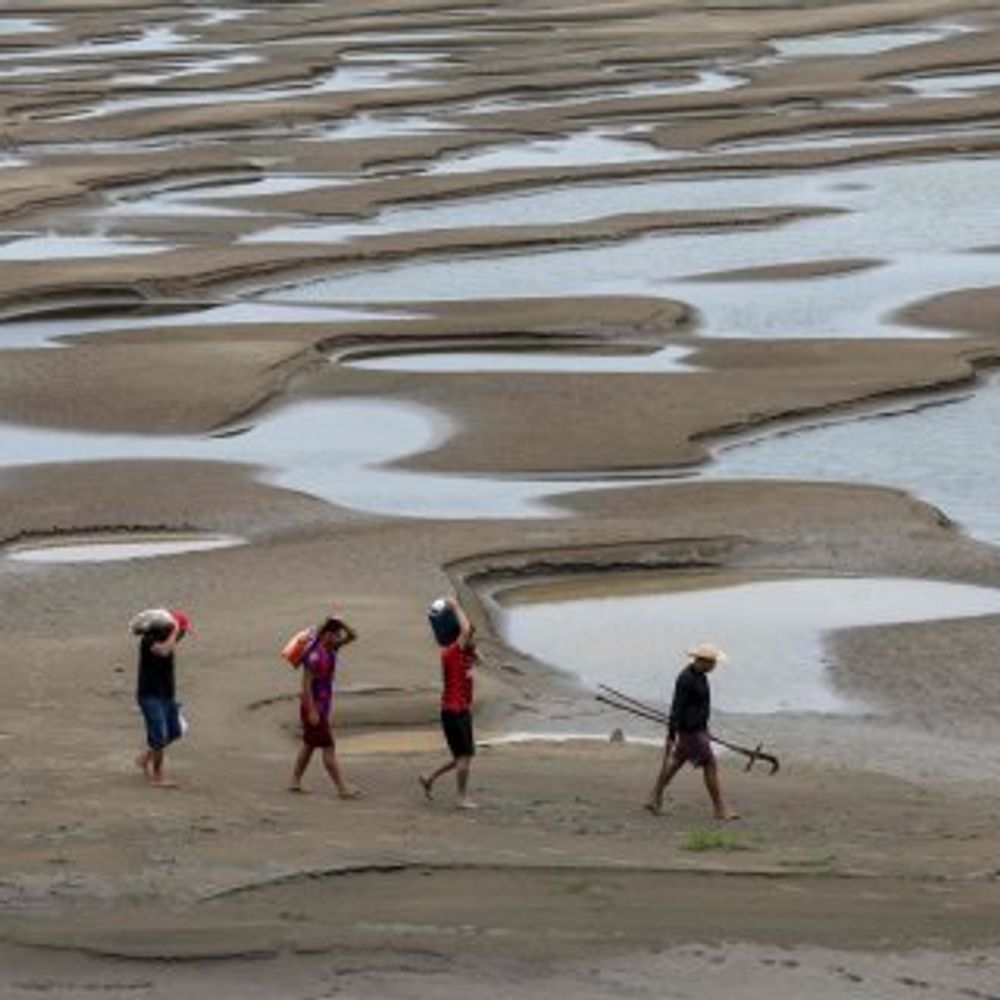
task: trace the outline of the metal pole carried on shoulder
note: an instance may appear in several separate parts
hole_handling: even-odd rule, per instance
[[[667,726],[670,722],[667,714],[657,707],[644,702],[605,684],[599,684],[600,694],[595,696],[597,701],[624,712]],[[763,750],[763,744],[759,743],[753,748],[742,746],[710,733],[710,740],[746,758],[747,762],[745,770],[749,772],[757,761],[762,761],[770,765],[770,775],[776,774],[781,767],[777,756]]]

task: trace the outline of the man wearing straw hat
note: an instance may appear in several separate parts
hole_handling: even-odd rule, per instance
[[[717,762],[712,747],[708,727],[710,715],[710,689],[707,676],[726,655],[714,645],[705,643],[687,652],[692,659],[677,677],[669,718],[668,731],[661,768],[645,806],[654,815],[661,814],[664,790],[685,763],[691,763],[693,767],[702,769],[706,788],[711,799],[715,818],[722,821],[737,819],[739,815],[729,810],[721,794]]]

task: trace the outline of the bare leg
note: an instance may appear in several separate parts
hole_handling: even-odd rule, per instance
[[[455,806],[460,809],[473,809],[477,808],[476,804],[469,799],[467,792],[472,760],[470,756],[464,756],[455,759],[457,797]]]
[[[419,775],[418,779],[424,791],[425,796],[429,799],[433,797],[432,792],[433,786],[437,779],[456,768],[457,763],[457,759],[453,759],[438,768],[428,776]]]
[[[151,761],[151,751],[147,748],[139,753],[135,759],[135,766],[140,769],[148,779],[149,777],[149,769]]]
[[[729,810],[722,797],[717,764],[713,763],[704,766],[704,781],[713,805],[714,815],[717,820],[734,820],[739,818],[738,814]]]
[[[324,747],[323,752],[323,763],[331,779],[335,783],[340,799],[351,799],[359,797],[360,791],[345,780],[339,767],[334,747]]]
[[[150,763],[147,769],[151,786],[159,788],[171,788],[176,787],[176,783],[166,778],[163,772],[165,753],[163,748],[149,750],[149,757]]]
[[[310,762],[314,748],[304,743],[300,747],[293,768],[293,773],[291,781],[289,785],[289,790],[295,792],[304,792],[301,782],[305,772]]]
[[[683,766],[683,761],[679,761],[673,752],[673,744],[668,742],[665,746],[661,767],[644,807],[654,815],[659,815],[662,810],[663,795],[666,788]]]

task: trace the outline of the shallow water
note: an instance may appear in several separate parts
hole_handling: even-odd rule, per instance
[[[414,372],[419,373],[502,372],[652,373],[676,373],[702,370],[686,361],[695,352],[694,348],[670,346],[644,354],[623,353],[607,354],[585,353],[568,350],[559,352],[536,350],[514,351],[438,350],[421,353],[388,354],[341,361],[345,366],[369,370]]]
[[[185,459],[240,463],[261,467],[263,481],[311,495],[333,504],[370,513],[423,518],[513,518],[554,516],[559,512],[543,499],[588,487],[609,489],[613,485],[603,480],[561,479],[557,482],[409,472],[391,467],[394,461],[432,447],[451,431],[448,423],[440,414],[414,405],[372,400],[299,402],[280,409],[253,424],[216,437],[178,437],[80,433],[0,424],[0,468],[20,465],[134,459],[152,460]]]
[[[22,78],[29,78],[29,82],[33,82],[37,78],[45,78],[56,76],[73,74],[86,71],[87,67],[82,65],[62,63],[58,65],[41,65],[35,64],[24,66],[14,65],[0,67],[0,80],[18,80]]]
[[[457,154],[434,162],[425,172],[431,174],[451,174],[474,173],[497,169],[513,169],[567,165],[576,166],[668,159],[663,151],[646,143],[619,138],[600,130],[591,130],[571,135],[536,141],[521,141],[479,151]]]
[[[940,212],[954,212],[964,235],[939,233],[949,247],[992,241],[997,233],[995,220],[982,218],[982,209],[1000,196],[1000,181],[994,160],[986,157],[826,169],[800,173],[701,178],[683,175],[667,179],[643,181],[610,181],[547,187],[439,203],[385,209],[366,227],[344,224],[347,233],[392,233],[432,229],[585,222],[620,214],[693,210],[703,211],[788,205],[827,207],[858,214],[858,220],[841,217],[850,246],[863,240],[866,251],[887,241],[888,249],[925,249],[932,220]],[[763,237],[759,231],[745,234],[736,230],[731,239],[755,243]],[[887,221],[898,220],[901,233],[885,232]],[[830,255],[830,246],[824,246],[823,258]]]
[[[670,699],[676,674],[686,664],[684,650],[709,640],[723,648],[731,658],[712,673],[713,705],[723,711],[745,713],[806,712],[854,713],[870,710],[847,692],[837,691],[828,675],[822,637],[831,631],[862,626],[1000,614],[1000,590],[922,580],[866,578],[831,578],[827,579],[784,579],[728,585],[709,583],[699,589],[514,604],[497,611],[502,634],[513,647],[579,678],[590,688],[602,682],[663,705]]]
[[[41,33],[52,31],[52,24],[46,21],[30,18],[24,18],[0,16],[0,42],[5,36]]]
[[[25,235],[0,244],[0,261],[21,261],[113,257],[154,253],[172,249],[167,245],[137,240],[115,239],[98,236],[60,235],[49,233],[38,235]],[[0,325],[0,345],[4,339],[3,327]]]
[[[933,405],[892,417],[880,416],[831,422],[821,426],[788,431],[725,447],[716,453],[716,460],[698,474],[710,479],[785,479],[874,483],[902,489],[940,508],[974,537],[1000,545],[1000,433],[1000,381],[992,378],[978,391],[947,405]]]
[[[339,238],[436,227],[564,223],[620,213],[798,204],[831,208],[837,213],[768,227],[731,227],[715,231],[649,235],[614,244],[491,256],[457,256],[441,261],[420,261],[341,275],[268,293],[276,301],[365,301],[502,299],[516,288],[519,296],[628,294],[678,298],[694,306],[701,315],[700,333],[711,336],[764,337],[892,337],[922,335],[891,320],[891,314],[913,301],[958,288],[1000,284],[1000,257],[964,252],[995,243],[1000,199],[1000,173],[992,160],[968,159],[821,171],[810,175],[599,185],[472,201],[449,206],[390,211],[374,224],[325,224],[319,227],[283,226],[259,234],[275,240]],[[828,260],[832,257],[889,260],[888,266],[846,274],[780,282],[690,283],[684,279],[717,271]]]
[[[780,58],[790,59],[877,54],[897,49],[939,41],[973,30],[962,25],[953,23],[944,23],[936,25],[826,34],[777,39],[769,43]]]
[[[322,93],[333,93],[415,86],[423,82],[420,78],[403,74],[391,68],[372,66],[343,66],[312,80],[278,88],[227,89],[218,91],[176,92],[160,95],[146,94],[133,97],[108,99],[86,110],[60,114],[61,120],[74,121],[138,111],[146,111],[165,108],[276,101]]]
[[[139,35],[118,41],[111,40],[91,42],[79,45],[56,47],[12,53],[0,53],[0,60],[63,60],[67,58],[84,57],[102,58],[111,55],[126,55],[137,54],[148,55],[205,50],[211,46],[192,42],[188,36],[175,30],[173,26],[157,26],[143,29]]]
[[[756,153],[819,149],[853,148],[865,151],[885,148],[887,144],[898,146],[938,139],[946,135],[964,139],[983,138],[997,135],[989,127],[980,123],[963,123],[952,126],[938,125],[931,131],[910,131],[905,129],[882,127],[876,132],[870,129],[849,132],[831,131],[812,133],[800,133],[788,138],[758,138],[713,144],[713,150],[732,152]]]
[[[169,69],[165,67],[154,72],[136,72],[132,70],[115,74],[110,81],[112,87],[145,86],[157,86],[167,82],[189,76],[214,74],[224,72],[237,67],[259,63],[262,57],[252,53],[234,53],[230,54],[214,54],[206,56],[187,58],[182,61],[172,60]]]
[[[235,8],[231,9],[209,8],[204,8],[198,12],[202,19],[200,23],[204,25],[214,25],[227,22],[231,22],[245,19],[251,15],[251,11],[247,9],[241,9]]]
[[[439,119],[423,115],[378,115],[370,113],[359,113],[344,120],[323,128],[307,137],[311,141],[335,141],[406,136],[447,131],[461,131],[456,125]]]
[[[176,312],[156,315],[139,315],[121,314],[72,318],[64,316],[3,320],[0,324],[0,350],[15,348],[61,346],[54,338],[60,338],[123,331],[149,331],[173,327],[208,327],[235,324],[248,326],[285,323],[304,324],[329,324],[349,322],[369,322],[420,318],[418,313],[360,308],[278,304],[259,302],[236,302],[217,305],[193,303],[185,310],[179,303]]]
[[[894,81],[922,97],[933,98],[953,98],[966,97],[970,94],[1000,88],[1000,72],[990,71],[988,72],[976,72],[907,77]]]
[[[213,537],[170,540],[122,541],[102,541],[74,544],[46,544],[35,546],[19,546],[8,548],[3,554],[9,559],[20,562],[49,564],[99,563],[158,557],[235,547],[244,544],[244,540],[232,537]]]
[[[670,96],[699,93],[717,93],[737,88],[747,82],[745,77],[715,70],[699,70],[692,77],[684,76],[659,82],[640,82],[634,83],[616,82],[615,76],[609,77],[607,83],[565,91],[556,90],[546,96],[536,92],[520,97],[488,98],[454,106],[462,114],[488,114],[536,108],[582,105],[609,100],[626,100],[660,96]]]

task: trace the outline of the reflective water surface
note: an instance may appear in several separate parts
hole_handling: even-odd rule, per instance
[[[613,488],[610,482],[585,478],[550,481],[527,479],[434,474],[394,469],[392,462],[431,448],[451,431],[448,421],[435,412],[414,405],[375,400],[301,401],[280,409],[249,425],[212,437],[179,437],[81,433],[0,424],[0,466],[130,459],[194,459],[242,463],[260,468],[264,481],[312,495],[333,504],[370,513],[421,518],[465,519],[543,517],[559,514],[544,498],[589,489]]]
[[[863,419],[837,420],[815,426],[789,430],[720,448],[713,463],[699,471],[701,476],[714,479],[786,479],[836,481],[878,484],[902,489],[937,506],[974,537],[1000,545],[1000,433],[1000,381],[993,378],[975,392],[966,393],[951,404],[927,406],[889,417],[876,415]]]
[[[792,59],[837,56],[869,55],[942,40],[972,30],[962,25],[951,23],[879,30],[864,30],[847,33],[834,33],[774,40],[771,45],[781,58]]]
[[[506,603],[497,613],[504,638],[515,648],[579,678],[588,686],[606,683],[662,705],[670,700],[677,671],[687,663],[686,650],[709,640],[722,648],[730,658],[712,673],[713,705],[724,711],[746,713],[803,712],[863,713],[869,708],[835,687],[827,673],[823,636],[832,631],[852,627],[1000,614],[1000,590],[932,581],[891,578],[783,579],[725,585],[706,577],[698,580],[695,589],[564,599],[554,597],[539,603]]]
[[[957,288],[1000,284],[1000,257],[971,252],[996,241],[1000,173],[991,159],[971,159],[819,171],[807,177],[779,176],[600,185],[483,199],[434,207],[390,210],[372,224],[287,225],[260,232],[255,240],[324,240],[426,228],[568,223],[622,213],[783,205],[826,207],[831,213],[770,226],[739,226],[649,235],[607,245],[418,261],[334,276],[267,293],[268,299],[319,302],[505,298],[514,287],[520,296],[627,294],[680,298],[700,312],[700,330],[704,335],[766,338],[908,336],[931,334],[902,326],[892,315],[910,302]],[[692,283],[686,279],[732,270],[828,260],[837,257],[882,260],[885,266],[806,280]]]
[[[241,538],[221,537],[162,540],[150,539],[139,541],[115,541],[107,539],[87,543],[67,544],[59,543],[13,546],[5,550],[4,554],[7,558],[20,562],[51,564],[99,563],[165,556],[234,547],[245,543]]]
[[[568,351],[557,352],[538,350],[514,351],[438,350],[421,353],[406,353],[379,355],[341,361],[350,367],[371,370],[435,373],[488,371],[493,372],[580,372],[603,373],[652,372],[682,372],[699,370],[697,366],[686,362],[696,349],[688,347],[669,346],[646,354],[632,353],[603,354]]]

